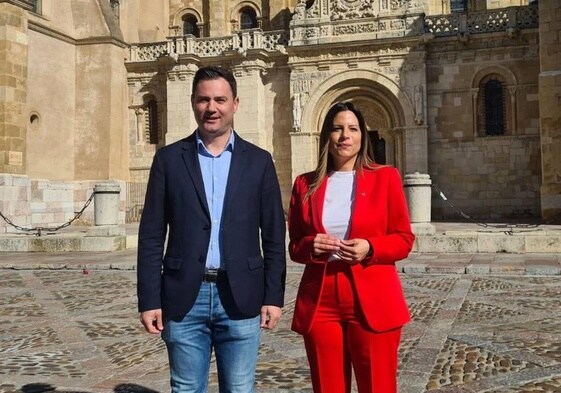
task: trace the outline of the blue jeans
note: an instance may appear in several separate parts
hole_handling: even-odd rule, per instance
[[[203,282],[194,306],[181,321],[165,321],[162,337],[167,346],[169,361],[172,393],[203,393],[207,390],[209,370],[212,351],[214,348],[217,366],[220,393],[254,393],[255,371],[260,340],[260,316],[249,318],[236,314],[229,289],[222,289],[227,283],[213,283]]]

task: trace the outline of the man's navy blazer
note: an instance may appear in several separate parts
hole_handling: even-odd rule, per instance
[[[155,155],[150,172],[144,208],[139,228],[138,261],[137,279],[138,307],[140,312],[162,308],[164,319],[181,319],[193,306],[203,279],[212,225],[199,163],[196,138],[194,133],[188,137],[158,150]],[[285,243],[285,222],[279,185],[271,155],[264,150],[244,140],[236,134],[227,183],[220,231],[221,253],[234,302],[241,313],[249,317],[258,315],[263,305],[283,306],[286,268]]]

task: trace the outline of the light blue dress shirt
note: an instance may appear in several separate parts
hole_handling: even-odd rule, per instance
[[[214,157],[208,150],[199,136],[197,131],[196,138],[198,149],[198,157],[202,175],[207,203],[210,212],[211,220],[211,233],[209,246],[207,254],[206,265],[206,269],[217,269],[222,267],[221,252],[222,244],[221,246],[220,232],[221,222],[228,176],[234,144],[234,133],[232,130],[229,140],[222,153]]]

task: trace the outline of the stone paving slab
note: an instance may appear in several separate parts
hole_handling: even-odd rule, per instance
[[[493,255],[467,254],[455,259],[449,255],[415,254],[398,265],[413,321],[404,328],[400,350],[399,393],[442,392],[512,393],[517,392],[561,392],[561,276],[544,269],[537,275],[530,274],[536,266],[558,266],[560,256],[552,255],[525,259],[518,255]],[[0,254],[0,329],[0,393],[66,392],[85,393],[153,393],[169,391],[167,361],[164,346],[160,339],[143,333],[136,311],[134,251],[109,253],[67,253],[63,255],[10,253]],[[284,317],[275,332],[263,332],[257,376],[257,392],[312,392],[302,338],[289,329],[301,267],[290,263]],[[208,392],[217,392],[217,378],[213,367]],[[469,266],[488,266],[489,270],[479,274],[470,274]],[[503,269],[490,270],[495,263]]]

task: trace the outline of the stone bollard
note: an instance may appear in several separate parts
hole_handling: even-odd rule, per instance
[[[118,225],[120,195],[120,185],[113,183],[102,183],[94,186],[94,190],[95,194],[94,199],[94,220],[96,226],[107,225]]]
[[[404,178],[404,188],[406,197],[408,204],[410,217],[413,230],[416,235],[431,235],[435,233],[435,229],[431,223],[431,180],[429,174],[422,174],[416,172],[412,174],[406,174]]]

